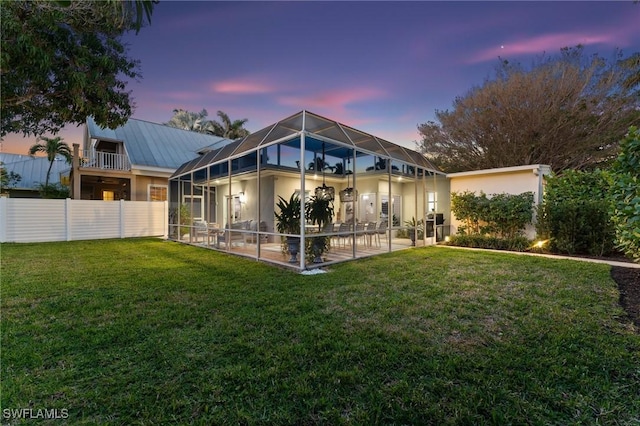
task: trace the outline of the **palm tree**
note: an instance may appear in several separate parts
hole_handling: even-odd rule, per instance
[[[249,120],[245,118],[231,121],[228,115],[222,111],[218,111],[217,115],[222,122],[212,121],[213,131],[211,134],[229,139],[236,139],[244,137],[250,134],[250,132],[242,126]]]
[[[61,137],[50,138],[44,137],[39,137],[37,141],[43,141],[46,143],[37,143],[30,147],[28,154],[32,156],[39,152],[46,154],[50,164],[47,173],[46,178],[45,187],[49,187],[49,180],[52,167],[57,155],[64,157],[67,163],[71,164],[73,156],[70,148],[67,143],[65,143]]]
[[[190,131],[194,131],[200,133],[213,134],[213,123],[207,119],[208,112],[204,109],[198,113],[188,111],[181,109],[173,109],[174,116],[167,122],[164,125]]]

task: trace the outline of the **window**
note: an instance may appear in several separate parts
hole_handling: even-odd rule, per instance
[[[114,201],[115,198],[114,193],[113,191],[109,191],[105,190],[106,191],[102,191],[102,199],[105,201]]]
[[[183,203],[187,205],[187,207],[190,211],[191,216],[193,220],[204,220],[204,208],[203,197],[199,195],[195,195],[191,196],[185,195],[183,198]]]
[[[401,210],[401,196],[397,195],[393,195],[391,202],[391,218],[393,226],[400,226]],[[381,203],[380,220],[389,220],[389,198],[388,194],[381,194]]]
[[[427,213],[437,212],[437,193],[435,192],[427,192]]]
[[[242,203],[239,195],[234,195],[231,197],[225,195],[225,205],[228,207],[224,209],[223,214],[223,219],[226,225],[226,226],[232,223],[240,222],[242,219]],[[232,215],[231,220],[229,220],[229,213]]]
[[[148,201],[167,201],[167,186],[163,185],[148,185]]]
[[[360,195],[359,217],[360,221],[362,221],[366,223],[376,221],[376,206],[377,206],[375,193],[368,193]],[[382,217],[382,215],[379,216]]]

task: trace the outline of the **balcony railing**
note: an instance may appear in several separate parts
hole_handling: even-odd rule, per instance
[[[80,163],[80,167],[89,168],[126,171],[132,170],[127,156],[123,154],[119,154],[97,151],[91,151],[81,150],[80,153],[81,158]]]

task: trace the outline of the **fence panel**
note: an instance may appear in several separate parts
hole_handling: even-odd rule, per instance
[[[0,202],[6,203],[6,209],[2,209],[3,215],[1,219],[2,225],[5,229],[3,233],[5,238],[2,242],[8,241],[25,242],[39,242],[62,241],[66,240],[66,200],[60,199],[53,200],[35,199],[20,199],[0,198]]]
[[[124,237],[138,237],[150,235],[166,235],[166,231],[168,220],[168,216],[167,203],[153,202],[136,203],[128,206],[124,213]],[[158,208],[163,205],[163,208]]]
[[[22,199],[0,198],[0,242],[41,242],[153,236],[167,236],[168,204],[164,202],[130,201],[109,202],[94,200],[76,200]]]
[[[120,202],[107,202],[99,200],[70,200],[72,207],[70,211],[71,226],[70,233],[70,240],[84,240],[93,239],[116,238],[120,237]]]

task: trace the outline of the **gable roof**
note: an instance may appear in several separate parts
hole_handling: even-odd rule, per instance
[[[20,189],[37,190],[39,185],[45,183],[46,179],[47,171],[49,167],[49,161],[46,156],[33,156],[17,154],[4,153],[0,153],[0,162],[4,163],[2,166],[9,172],[13,172],[19,174],[22,179],[12,189]],[[57,156],[52,166],[49,184],[55,184],[60,183],[60,174],[68,174],[71,167],[62,156]]]
[[[198,157],[201,152],[222,147],[232,142],[231,140],[219,137],[176,128],[164,125],[131,118],[124,125],[114,129],[102,128],[96,124],[92,118],[88,118],[86,123],[89,138],[102,140],[123,142],[132,167],[154,167],[176,169],[182,164]]]

